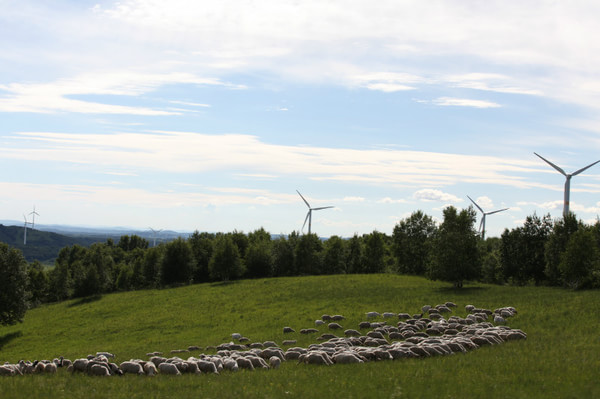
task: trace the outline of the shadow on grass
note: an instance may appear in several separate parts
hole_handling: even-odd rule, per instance
[[[97,295],[93,295],[88,297],[85,297],[75,301],[67,306],[69,307],[69,308],[86,304],[98,301],[102,298],[102,295],[98,294]]]
[[[211,283],[211,286],[218,287],[222,286],[226,286],[238,283],[235,281],[220,281],[218,282]]]
[[[457,288],[450,286],[446,287],[441,287],[434,289],[437,291],[445,294],[447,293],[451,293],[455,295],[466,295],[476,293],[482,293],[489,289],[489,287],[475,286],[469,287]]]
[[[6,334],[4,336],[0,336],[0,350],[7,344],[13,340],[23,335],[22,330],[21,332],[20,330],[15,332]]]

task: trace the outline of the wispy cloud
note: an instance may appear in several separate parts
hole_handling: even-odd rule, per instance
[[[469,99],[461,98],[441,97],[431,101],[431,103],[440,106],[455,106],[462,107],[485,108],[496,108],[501,107],[501,105],[493,102],[482,100]]]
[[[432,201],[450,203],[458,203],[464,201],[460,198],[459,198],[452,194],[443,192],[443,191],[435,189],[423,189],[414,193],[413,196],[415,199],[425,201]]]

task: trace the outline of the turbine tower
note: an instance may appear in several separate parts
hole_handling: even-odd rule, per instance
[[[161,232],[162,230],[163,229],[156,230],[151,227],[150,228],[150,229],[153,233],[153,247],[157,246],[156,245],[156,240],[157,234]]]
[[[534,152],[534,154],[547,163],[563,175],[566,179],[564,187],[564,198],[563,213],[563,217],[567,216],[569,212],[570,188],[570,181],[572,177],[577,175],[589,168],[600,162],[599,160],[574,172],[568,175],[563,169],[544,158],[540,155]]]
[[[334,206],[328,206],[324,207],[312,208],[308,202],[302,195],[298,190],[296,190],[297,192],[306,204],[308,208],[309,209],[304,222],[302,229],[303,230],[305,226],[307,221],[308,221],[308,234],[312,234],[311,233],[312,211],[316,211],[325,209],[334,208]]]
[[[480,229],[482,240],[485,240],[485,224],[486,216],[489,215],[501,212],[509,209],[510,208],[505,208],[489,212],[484,212],[482,208],[470,197],[467,194],[467,196],[476,207],[480,210],[482,214],[482,218],[480,224]]]
[[[35,204],[33,207],[33,211],[28,215],[33,215],[32,217],[31,228],[34,229],[35,221],[35,215],[40,216],[35,210]]]
[[[24,220],[24,238],[23,245],[26,245],[27,231],[27,224],[31,224],[32,223],[28,222],[25,214],[23,214]]]

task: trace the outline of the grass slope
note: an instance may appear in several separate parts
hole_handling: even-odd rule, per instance
[[[460,290],[450,289],[444,284],[415,277],[388,275],[348,275],[252,280],[221,284],[205,284],[172,289],[130,292],[43,306],[28,312],[23,324],[0,328],[0,362],[51,358],[61,355],[72,359],[102,350],[116,353],[118,362],[132,358],[145,358],[145,352],[187,348],[191,345],[206,346],[230,341],[230,333],[239,332],[255,341],[297,339],[300,346],[308,346],[316,336],[282,333],[283,325],[298,330],[315,326],[313,321],[323,314],[345,314],[344,328],[355,328],[369,310],[418,313],[422,305],[452,301],[460,305],[455,314],[465,316],[464,305],[471,303],[480,307],[515,306],[520,313],[508,323],[527,332],[528,339],[452,356],[388,362],[373,362],[360,365],[310,366],[287,362],[278,370],[177,377],[160,376],[152,378],[130,376],[104,379],[60,372],[56,375],[0,378],[0,398],[60,396],[95,398],[176,397],[234,398],[247,397],[332,397],[363,398],[367,397],[454,398],[558,397],[563,398],[600,397],[597,371],[600,367],[600,342],[594,304],[600,303],[600,291],[575,292],[545,287],[506,287],[487,285],[468,286]]]

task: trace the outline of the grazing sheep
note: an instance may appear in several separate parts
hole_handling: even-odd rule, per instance
[[[146,375],[149,376],[153,376],[157,374],[157,369],[154,363],[150,361],[148,361],[143,365],[143,369]]]
[[[335,315],[331,317],[331,320],[334,321],[340,321],[345,319],[345,317],[341,315]]]
[[[372,318],[381,317],[381,314],[377,312],[373,311],[371,312],[367,312],[366,315],[367,318]]]
[[[248,359],[244,357],[239,357],[235,359],[237,364],[239,368],[250,370],[254,370],[254,367],[251,361]]]
[[[281,364],[281,360],[280,358],[276,356],[273,356],[269,358],[269,366],[274,369],[279,368]]]
[[[500,315],[496,314],[493,320],[495,324],[505,324],[506,322],[506,320]]]
[[[455,308],[458,306],[455,303],[451,302],[446,302],[445,305],[446,306],[450,308]]]
[[[321,320],[326,321],[331,321],[332,319],[333,318],[329,315],[326,314],[322,315]]]
[[[239,368],[238,364],[234,359],[230,358],[226,358],[224,359],[223,360],[223,365],[224,369],[230,371],[235,372],[239,370]]]
[[[337,364],[347,364],[364,363],[364,361],[358,357],[358,355],[354,353],[350,352],[342,352],[335,354],[332,358],[333,362]]]
[[[287,326],[285,327],[283,327],[283,333],[292,333],[296,331],[292,328]]]
[[[172,375],[181,375],[181,373],[175,364],[171,363],[163,362],[158,365],[158,370],[159,370],[161,374]]]
[[[209,361],[203,360],[197,360],[197,365],[200,371],[204,373],[208,373],[219,374],[217,367],[214,363]]]
[[[120,368],[125,374],[128,373],[132,374],[143,375],[144,373],[143,368],[140,363],[132,361],[125,361],[120,364]]]
[[[352,336],[359,336],[362,334],[358,331],[353,329],[348,329],[344,331],[345,336],[349,337]]]
[[[385,318],[397,317],[397,314],[396,313],[388,312],[384,312],[383,315],[384,319]]]
[[[473,305],[467,305],[466,304],[465,309],[468,313],[471,313],[475,308],[475,306]]]
[[[0,376],[13,376],[17,374],[15,370],[16,369],[14,369],[8,365],[0,365]]]
[[[51,362],[45,365],[44,370],[45,373],[56,373],[57,371],[57,366],[55,363]]]
[[[411,318],[411,316],[407,313],[400,313],[397,315],[400,320],[406,320]]]
[[[422,310],[422,313],[426,313],[433,307],[430,305],[424,305],[421,310]]]
[[[329,323],[328,326],[329,329],[334,330],[340,329],[344,328],[339,324],[337,323]]]
[[[79,358],[81,359],[76,359],[73,363],[73,371],[84,372],[88,371],[87,370],[87,366],[89,362],[89,360],[84,358]]]
[[[251,340],[247,337],[242,336],[238,341],[241,343],[245,343],[250,341]]]
[[[277,347],[277,344],[273,341],[265,341],[263,344],[265,348],[273,347]]]
[[[108,359],[111,358],[115,358],[115,355],[111,353],[107,352],[97,352],[96,355],[96,357],[104,356],[105,357]]]
[[[243,336],[239,333],[232,333],[231,335],[233,340],[238,340]]]
[[[99,363],[95,363],[97,364],[92,364],[90,368],[89,369],[88,373],[93,376],[110,376],[110,372],[107,366]]]
[[[315,325],[318,326],[323,325],[326,323],[323,320],[319,319],[317,320],[315,320]]]
[[[202,373],[197,363],[193,361],[186,361],[185,364],[187,365],[187,369],[186,372],[192,374],[200,374]]]
[[[297,342],[297,340],[283,340],[282,342],[282,346],[288,346],[295,345]]]
[[[186,349],[191,352],[192,351],[197,351],[202,349],[198,346],[190,346]]]
[[[309,328],[307,329],[301,329],[300,332],[302,334],[307,334],[316,333],[320,330],[318,330],[314,328]]]

